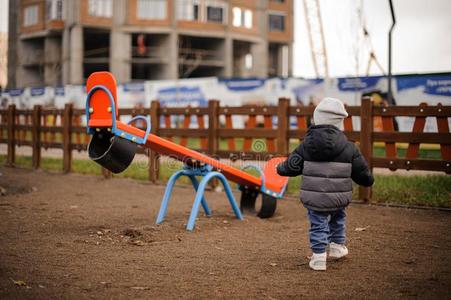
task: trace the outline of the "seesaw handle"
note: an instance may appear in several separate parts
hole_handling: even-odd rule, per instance
[[[112,116],[112,131],[114,132],[116,128],[116,111],[114,98],[109,89],[106,87],[102,85],[97,85],[92,88],[91,89],[87,95],[86,107],[87,129],[87,133],[92,134],[93,130],[89,127],[90,114],[91,114],[90,108],[90,103],[92,96],[96,91],[101,90],[105,92],[109,98]]]
[[[137,138],[135,142],[139,144],[145,144],[147,140],[150,133],[151,129],[150,117],[148,116],[144,117],[146,116],[139,115],[132,118],[127,124],[130,124],[135,121],[140,119],[145,121],[146,123],[146,129],[145,134],[143,138],[137,137],[135,138]]]

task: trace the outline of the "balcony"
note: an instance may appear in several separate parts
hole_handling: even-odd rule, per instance
[[[132,63],[153,64],[167,63],[169,62],[167,56],[167,49],[166,49],[162,47],[142,47],[134,46],[136,47],[132,47]]]
[[[28,51],[23,55],[20,56],[20,60],[22,65],[25,67],[32,67],[44,65],[45,61],[44,50],[34,50],[32,51]]]

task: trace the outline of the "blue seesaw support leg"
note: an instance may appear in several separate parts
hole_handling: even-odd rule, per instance
[[[202,197],[201,203],[205,213],[207,216],[211,216],[211,211],[208,205],[204,196],[203,194]],[[195,176],[191,175],[187,176],[189,177],[191,181],[196,192],[197,193],[199,187],[199,183]]]
[[[155,224],[160,224],[164,220],[173,188],[177,180],[182,176],[188,176],[190,179],[196,191],[198,191],[199,184],[197,180],[194,175],[190,174],[188,170],[180,170],[172,175],[168,181],[163,198],[157,219]],[[209,216],[211,215],[211,210],[210,210],[206,201],[202,194],[202,205],[206,215]]]
[[[206,186],[211,179],[217,177],[222,183],[230,203],[235,214],[238,219],[243,220],[241,212],[236,202],[230,187],[224,175],[218,172],[209,172],[204,176],[199,185],[191,212],[188,222],[187,226],[187,230],[193,231],[195,223],[199,208],[199,206],[202,201]]]

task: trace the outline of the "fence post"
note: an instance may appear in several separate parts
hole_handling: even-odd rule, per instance
[[[370,97],[363,97],[361,103],[361,110],[360,114],[361,118],[360,143],[360,149],[362,154],[366,159],[368,163],[371,173],[372,171],[373,144],[373,139],[372,135],[373,131],[373,121],[372,108],[373,110],[372,102]],[[371,188],[363,187],[359,187],[359,199],[361,199],[370,204],[371,198]]]
[[[208,131],[208,151],[211,156],[212,156],[216,155],[218,150],[219,144],[219,140],[218,136],[217,131],[219,127],[219,101],[217,100],[209,100],[208,107],[208,120],[209,124]]]
[[[15,161],[15,142],[16,144],[15,135],[15,118],[16,108],[14,104],[8,106],[8,115],[7,119],[8,125],[8,137],[7,144],[8,142],[7,153],[7,165],[12,166],[14,165]]]
[[[63,173],[67,173],[71,172],[72,154],[72,144],[71,146],[72,138],[72,108],[72,104],[69,103],[65,104],[63,118],[63,128],[62,132],[63,142]]]
[[[278,133],[277,138],[277,153],[284,155],[288,154],[289,150],[289,140],[288,136],[289,124],[289,108],[290,100],[287,98],[279,98],[278,104],[277,123],[277,129]]]
[[[40,138],[41,132],[41,106],[39,105],[35,105],[33,109],[32,122],[32,167],[37,170],[40,166],[41,160],[41,136]]]
[[[155,151],[151,150],[150,149],[149,162],[149,180],[154,183],[158,180],[159,176],[159,169],[160,165],[159,156]],[[159,118],[160,118],[159,113],[160,104],[158,100],[153,100],[151,103],[150,111],[151,123],[151,133],[157,135],[160,121]]]

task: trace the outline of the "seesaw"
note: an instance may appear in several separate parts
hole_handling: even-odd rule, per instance
[[[162,155],[166,155],[184,162],[184,168],[172,175],[168,182],[157,219],[157,225],[164,220],[173,187],[178,178],[185,175],[190,179],[196,192],[195,199],[187,225],[187,230],[193,230],[200,205],[202,205],[206,215],[212,215],[204,196],[205,189],[210,179],[217,178],[224,185],[224,189],[234,212],[238,219],[242,219],[242,214],[237,205],[229,184],[227,180],[237,183],[241,192],[241,209],[255,212],[255,205],[258,194],[262,193],[262,203],[261,208],[257,215],[262,218],[270,218],[274,213],[277,206],[277,199],[283,196],[287,183],[287,177],[282,177],[277,174],[276,169],[277,164],[285,158],[274,158],[266,162],[262,169],[254,165],[247,165],[240,169],[235,168],[227,164],[201,153],[177,144],[150,133],[150,117],[138,116],[125,123],[118,120],[118,111],[116,91],[116,82],[114,76],[108,72],[95,72],[89,76],[86,86],[87,94],[86,106],[87,132],[92,135],[88,148],[89,157],[100,165],[114,173],[119,173],[125,170],[132,162],[138,145],[148,148]],[[135,120],[143,120],[148,124],[145,131],[131,125]],[[252,167],[259,175],[259,178],[244,171]],[[203,179],[198,182],[199,175]]]

